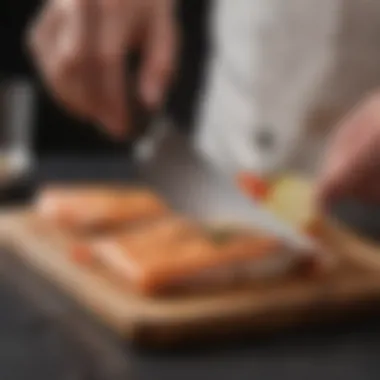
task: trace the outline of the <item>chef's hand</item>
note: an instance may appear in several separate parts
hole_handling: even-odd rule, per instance
[[[173,0],[47,0],[28,32],[28,42],[36,64],[48,89],[69,110],[79,116],[100,125],[116,136],[122,135],[128,128],[128,113],[126,101],[126,85],[124,75],[124,58],[129,49],[142,48],[143,60],[138,79],[138,91],[143,102],[150,108],[157,108],[162,101],[173,67],[176,33],[173,10]]]
[[[336,134],[331,141],[331,145],[328,150],[320,179],[318,193],[318,197],[322,207],[327,206],[342,198],[353,197],[362,201],[371,202],[380,202],[380,93],[370,97],[356,107],[341,123],[338,127]]]

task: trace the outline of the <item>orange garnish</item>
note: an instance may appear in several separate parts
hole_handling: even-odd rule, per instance
[[[237,178],[237,182],[240,189],[248,196],[261,201],[265,200],[268,196],[270,189],[270,185],[266,181],[255,176],[250,173],[240,173]]]

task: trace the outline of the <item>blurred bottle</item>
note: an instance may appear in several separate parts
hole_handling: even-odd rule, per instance
[[[0,197],[1,201],[7,201],[24,198],[32,188],[31,183],[33,176],[34,163],[32,149],[33,102],[34,95],[32,87],[27,81],[19,80],[6,80],[1,83],[0,88]]]

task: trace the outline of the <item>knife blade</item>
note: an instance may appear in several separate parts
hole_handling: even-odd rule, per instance
[[[272,212],[268,210],[261,204],[247,197],[227,174],[216,168],[205,159],[200,156],[189,138],[179,133],[173,128],[168,128],[148,155],[138,155],[139,147],[136,152],[138,173],[141,180],[146,184],[153,187],[157,192],[168,200],[175,209],[188,215],[204,223],[210,224],[231,223],[238,225],[250,226],[270,232],[284,239],[292,246],[299,248],[311,248],[314,244],[311,239],[294,228],[281,220]]]

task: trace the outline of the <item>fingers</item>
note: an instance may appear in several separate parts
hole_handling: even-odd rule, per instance
[[[350,124],[343,124],[340,131],[332,142],[330,150],[327,154],[325,165],[323,169],[320,182],[319,197],[322,203],[329,204],[346,193],[350,192],[353,185],[361,173],[363,164],[365,166],[367,145],[360,141],[355,145],[347,144],[347,139],[350,139],[355,132],[351,131]],[[359,129],[362,125],[358,124]]]
[[[33,24],[32,24],[27,33],[27,45],[33,57],[35,64],[40,71],[45,82],[49,76],[46,71],[46,69],[51,67],[51,60],[56,52],[56,41],[61,24],[62,19],[62,15],[51,3],[47,3]]]
[[[178,31],[172,17],[172,5],[170,1],[166,0],[158,2],[157,6],[150,10],[154,12],[153,21],[149,29],[144,62],[141,70],[140,79],[140,94],[144,103],[151,109],[159,107],[163,103],[165,91],[172,77],[173,71],[175,64],[176,53],[178,41]]]
[[[355,196],[373,192],[367,189],[373,181],[373,178],[378,171],[377,164],[380,160],[379,156],[380,114],[380,104],[378,99],[371,98],[358,107],[345,119],[341,123],[335,136],[332,141],[327,153],[318,187],[318,200],[322,207],[326,207],[340,198],[346,196]]]
[[[70,111],[81,117],[85,118],[102,125],[114,134],[119,134],[122,127],[125,123],[123,114],[125,105],[123,89],[124,84],[123,77],[122,59],[125,35],[124,30],[129,23],[121,9],[123,9],[124,1],[112,1],[78,0],[56,1],[52,0],[48,2],[28,34],[29,43],[34,59],[51,94]],[[100,9],[100,3],[108,5],[106,9]]]
[[[81,116],[91,115],[91,97],[87,93],[87,80],[83,74],[86,70],[89,56],[90,56],[89,47],[90,32],[89,27],[89,0],[69,0],[65,2],[52,1],[47,4],[30,33],[30,46],[36,63],[41,73],[45,83],[55,97],[65,104],[70,110]]]
[[[47,55],[42,53],[48,49],[53,49],[55,46],[55,41],[59,27],[60,29],[61,14],[55,10],[51,3],[47,3],[34,23],[28,28],[27,35],[27,45],[36,62],[37,66],[43,65],[42,59]]]
[[[135,12],[130,8],[125,8],[125,0],[107,0],[102,2],[102,6],[101,10],[102,14],[100,29],[99,48],[100,62],[102,69],[100,73],[100,79],[102,83],[103,97],[103,102],[101,120],[109,132],[116,136],[122,136],[126,131],[128,124],[128,116],[125,75],[124,68],[124,57],[126,52],[134,22],[133,17]]]
[[[101,120],[108,131],[116,137],[120,137],[124,136],[128,128],[128,105],[126,99],[126,89],[125,84],[123,60],[120,61],[108,62],[107,67],[103,72],[104,98],[105,102],[101,116]]]
[[[175,35],[171,10],[171,0],[49,0],[38,18],[29,35],[29,40],[34,59],[46,85],[54,96],[70,110],[76,114],[99,124],[116,136],[123,135],[128,125],[128,116],[126,86],[124,74],[124,57],[133,39],[138,33],[140,43],[146,42],[146,58],[141,77],[141,93],[147,104],[156,106],[160,104],[172,71],[175,47]],[[141,32],[148,31],[148,40]]]
[[[90,4],[91,0],[68,0],[64,9],[64,2],[60,2],[62,5],[62,10],[65,14],[65,28],[57,42],[58,52],[55,56],[56,60],[55,65],[61,71],[61,75],[55,75],[54,78],[55,87],[59,95],[71,109],[86,117],[92,117],[96,111],[97,104],[96,93],[92,91],[93,76],[94,76],[92,64],[93,64],[92,58],[94,54],[94,46],[92,42],[94,37],[94,18],[97,16],[93,8]]]

